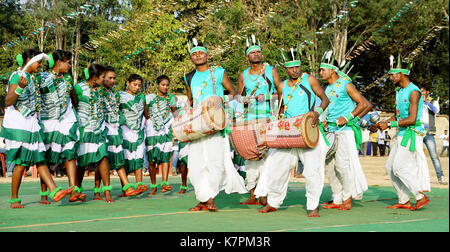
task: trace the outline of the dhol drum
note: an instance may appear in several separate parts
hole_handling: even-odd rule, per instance
[[[332,159],[333,159],[337,150],[337,140],[336,133],[332,132],[329,132],[325,134],[328,141],[330,144],[328,147],[325,161],[327,165]]]
[[[230,141],[233,147],[237,152],[241,156],[246,160],[259,160],[263,158],[268,149],[269,149],[265,143],[265,138],[268,121],[262,120],[256,120],[247,122],[237,125],[233,125],[231,128]]]
[[[312,125],[314,114],[313,112],[309,112],[299,116],[298,116],[271,122],[268,124],[266,132],[266,143],[269,148],[314,148],[318,144],[320,131],[318,126],[314,127]]]
[[[223,98],[218,96],[213,96],[206,99],[200,104],[191,109],[187,110],[184,114],[177,116],[172,123],[172,130],[175,138],[182,142],[190,142],[204,136],[212,134],[224,129],[226,124],[225,111],[223,107]]]

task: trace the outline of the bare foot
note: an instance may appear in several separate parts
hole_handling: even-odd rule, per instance
[[[346,200],[344,202],[340,207],[339,209],[342,210],[350,210],[351,208],[352,203],[352,199],[351,197]]]
[[[95,193],[93,199],[94,200],[103,200],[103,199],[100,195],[100,193]]]
[[[245,201],[240,203],[242,205],[257,205],[259,204],[257,199],[254,197],[248,197],[250,198]]]
[[[403,204],[398,203],[394,205],[390,206],[389,206],[386,208],[393,209],[411,209],[412,207],[409,201]]]
[[[316,209],[309,211],[308,217],[320,217],[319,212],[319,207],[316,208]]]
[[[268,204],[266,204],[263,208],[258,211],[261,213],[267,213],[271,212],[276,211],[276,208],[274,208]]]
[[[420,200],[418,200],[413,208],[411,208],[411,210],[415,210],[420,209],[430,202],[429,198],[425,195],[424,194],[424,198],[423,196]]]
[[[112,196],[110,191],[108,190],[107,189],[104,193],[105,200],[107,203],[111,203],[115,201]]]
[[[217,211],[218,209],[214,202],[214,199],[211,198],[211,200],[210,198],[206,204],[207,209],[211,211]]]
[[[40,200],[39,204],[47,205],[50,204],[50,203],[47,196],[41,196],[41,200]]]
[[[267,204],[267,198],[265,197],[260,197],[259,200],[259,204],[263,206],[266,206]]]
[[[189,211],[197,211],[208,210],[208,208],[207,208],[205,203],[199,202],[201,203],[199,203],[194,207],[189,209]]]

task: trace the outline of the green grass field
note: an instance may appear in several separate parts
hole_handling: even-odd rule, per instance
[[[0,184],[0,232],[124,232],[128,231],[163,232],[373,232],[433,232],[449,232],[449,190],[434,188],[428,195],[432,202],[417,212],[403,209],[393,210],[385,208],[396,203],[396,195],[393,188],[373,186],[366,192],[362,201],[354,201],[351,211],[341,211],[337,209],[324,209],[320,211],[321,218],[307,218],[305,206],[306,204],[304,183],[290,182],[287,197],[279,211],[261,215],[257,210],[262,206],[243,206],[238,203],[246,199],[248,195],[220,193],[216,199],[216,204],[219,208],[219,212],[191,212],[187,210],[196,204],[194,191],[191,185],[185,195],[177,194],[180,184],[180,177],[170,177],[169,181],[174,187],[172,192],[150,196],[146,194],[129,198],[119,198],[120,184],[118,179],[112,177],[113,193],[116,202],[109,204],[104,201],[93,201],[93,180],[87,177],[84,182],[85,192],[88,196],[86,203],[69,203],[67,197],[60,202],[49,205],[39,205],[39,182],[23,182],[20,191],[20,196],[25,209],[10,209],[7,201],[10,197],[10,183]],[[330,200],[331,188],[326,184],[323,191],[321,202]],[[67,188],[67,181],[58,181],[58,185]]]

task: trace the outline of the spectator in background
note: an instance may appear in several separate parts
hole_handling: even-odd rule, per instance
[[[439,104],[437,101],[433,101],[429,95],[430,91],[430,87],[427,85],[423,85],[421,88],[422,96],[424,103],[423,102],[422,116],[420,120],[424,127],[427,131],[427,133],[423,140],[424,143],[427,148],[428,152],[433,164],[438,180],[440,184],[448,184],[445,180],[441,165],[441,163],[437,154],[436,142],[434,137],[436,133],[436,128],[435,123],[436,115],[439,111]]]
[[[443,139],[443,148],[440,154],[441,158],[442,157],[444,152],[447,151],[447,157],[449,157],[449,135],[447,130],[444,130],[444,134],[441,135],[440,138]]]
[[[380,155],[381,157],[385,156],[385,148],[384,133],[383,135],[382,131],[378,130],[377,132],[378,142],[378,148],[380,151]]]
[[[378,136],[377,129],[373,127],[369,127],[370,133],[370,140],[372,147],[372,156],[378,156]]]
[[[362,138],[361,151],[363,156],[366,157],[367,155],[367,151],[368,145],[370,138],[370,133],[368,129],[366,128],[362,128]]]
[[[389,156],[390,152],[390,144],[391,138],[389,134],[388,135],[388,131],[385,131],[384,139],[385,147],[385,153],[387,149],[387,156]]]

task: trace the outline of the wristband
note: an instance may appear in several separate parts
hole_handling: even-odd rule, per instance
[[[16,90],[15,88],[15,93],[20,96],[23,92],[23,88],[22,88],[19,86],[17,86]]]
[[[398,121],[391,121],[390,124],[390,126],[396,128],[394,127],[398,127]]]
[[[323,112],[323,109],[320,107],[315,107],[314,111],[318,112],[320,116]]]
[[[351,112],[344,118],[346,118],[348,122],[352,120],[354,117],[352,113]]]

